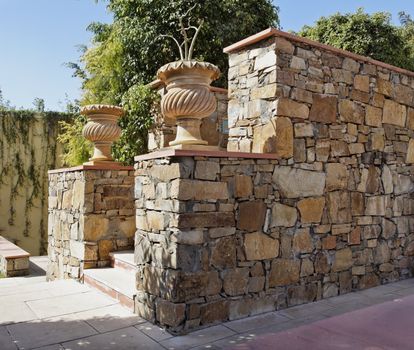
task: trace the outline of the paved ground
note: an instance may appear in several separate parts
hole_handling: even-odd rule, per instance
[[[4,279],[0,280],[0,350],[32,349],[55,350],[84,349],[88,350],[123,349],[155,350],[160,349],[284,349],[363,349],[367,350],[390,349],[414,349],[414,279],[383,286],[259,316],[218,325],[180,337],[174,337],[131,313],[114,300],[85,286],[72,281],[45,282],[41,269],[37,267],[31,276],[27,277]],[[38,266],[44,266],[45,259],[33,259]]]

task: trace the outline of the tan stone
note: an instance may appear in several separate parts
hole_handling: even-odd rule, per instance
[[[84,220],[84,232],[83,239],[87,241],[97,241],[102,238],[106,236],[109,232],[109,219],[104,217],[100,215],[87,215]]]
[[[290,55],[293,54],[295,48],[293,44],[289,41],[281,37],[277,37],[277,36],[274,38],[275,42],[275,47],[276,45],[275,51],[278,52],[290,54]]]
[[[156,313],[157,319],[161,325],[165,325],[173,327],[176,327],[185,320],[185,315],[186,303],[178,304],[174,303],[158,298],[156,302]]]
[[[348,244],[351,245],[359,245],[361,242],[361,228],[362,227],[358,226],[348,234]]]
[[[354,88],[361,91],[368,92],[369,92],[369,76],[367,75],[355,75],[354,80]]]
[[[407,119],[407,128],[414,130],[414,108],[408,108]]]
[[[251,100],[260,99],[266,99],[273,98],[277,96],[277,84],[267,84],[266,86],[253,88],[251,91]]]
[[[350,71],[342,69],[334,69],[336,68],[332,69],[332,75],[335,82],[344,83],[346,83],[350,85],[353,84],[353,75]]]
[[[271,226],[274,227],[280,226],[285,227],[291,227],[295,225],[297,220],[297,210],[293,207],[289,206],[279,203],[275,203],[272,207],[272,213]]]
[[[114,242],[111,240],[100,240],[98,243],[99,260],[109,260],[109,252],[110,254],[113,250],[114,252]],[[90,259],[85,259],[88,260]]]
[[[241,198],[248,197],[253,194],[253,187],[252,180],[250,176],[242,175],[236,175],[235,178],[235,197]]]
[[[335,252],[334,261],[332,268],[333,272],[343,271],[348,269],[352,267],[353,262],[352,257],[352,252],[350,248],[345,248]]]
[[[263,226],[266,212],[266,204],[261,200],[256,200],[254,201],[242,202],[239,206],[239,215],[237,224],[237,228],[242,230],[251,231],[249,232],[256,231],[261,231]]]
[[[387,196],[374,196],[370,197],[366,197],[366,207],[365,214],[367,215],[371,215],[384,216],[385,214],[386,204],[386,200]]]
[[[228,192],[227,183],[225,182],[201,181],[184,179],[176,179],[171,182],[171,188],[170,192],[171,198],[175,199],[184,200],[210,200],[227,199],[229,195]]]
[[[260,260],[271,259],[276,258],[279,254],[279,241],[268,236],[268,235],[258,232],[245,235],[244,248],[247,260]]]
[[[334,236],[328,236],[322,239],[322,249],[328,250],[337,248],[336,247],[336,237]]]
[[[208,161],[197,161],[195,169],[195,177],[196,179],[207,180],[216,180],[217,176],[217,175],[220,171],[220,166],[218,162]]]
[[[328,192],[328,200],[329,216],[332,223],[346,223],[351,222],[352,219],[350,207],[350,197],[349,192],[343,191]]]
[[[343,69],[351,71],[355,73],[359,72],[360,67],[360,63],[348,57],[345,57],[343,61],[342,66]]]
[[[383,126],[382,125],[382,109],[368,105],[366,108],[365,123],[370,126],[379,127]]]
[[[337,163],[327,163],[326,166],[327,177],[326,178],[326,187],[327,191],[342,189],[346,189],[348,185],[348,176],[349,178],[347,167],[345,164]]]
[[[165,214],[161,212],[148,210],[147,213],[147,221],[149,230],[163,230],[167,227],[168,223],[168,220],[166,215]]]
[[[218,239],[212,244],[211,251],[211,256],[210,261],[213,266],[219,269],[235,268],[237,263],[236,260],[236,240],[234,236],[227,237],[223,237]]]
[[[313,121],[325,123],[332,123],[336,122],[337,108],[337,99],[335,96],[325,95],[321,95],[315,94],[313,97],[313,103],[310,111],[309,120]]]
[[[363,107],[355,102],[348,100],[344,99],[339,101],[339,112],[341,120],[347,122],[358,124],[363,124],[364,122],[365,115],[365,111]]]
[[[407,153],[406,159],[406,163],[409,164],[413,164],[414,162],[414,139],[410,139],[409,141]]]
[[[391,96],[393,90],[391,82],[388,81],[380,78],[377,78],[377,90],[380,94],[388,96]]]
[[[325,203],[325,197],[319,197],[317,198],[307,198],[299,201],[297,205],[300,212],[301,218],[301,223],[319,223],[321,220]]]
[[[292,168],[289,166],[276,166],[272,177],[274,184],[281,193],[282,197],[291,198],[310,197],[323,195],[325,186],[325,173],[310,171],[300,169]]]
[[[313,263],[310,259],[306,258],[305,257],[302,261],[301,268],[300,277],[304,277],[312,275],[314,272],[314,268]]]
[[[312,238],[309,232],[309,228],[306,228],[302,229],[298,229],[295,233],[293,237],[293,250],[295,254],[310,253],[312,252],[313,248]]]
[[[269,122],[263,126],[256,127],[254,130],[252,151],[256,153],[274,153],[283,158],[291,158],[293,155],[293,128],[291,120],[289,118],[279,117],[278,118],[274,118]]]
[[[290,99],[286,98],[279,98],[276,103],[275,110],[275,115],[280,116],[291,117],[305,119],[309,118],[309,109],[307,105],[303,103],[296,102]]]
[[[239,295],[246,294],[248,290],[249,270],[248,268],[238,268],[226,270],[222,272],[221,276],[223,280],[223,288],[225,293],[230,296],[234,296]]]
[[[219,300],[204,304],[200,307],[200,321],[202,325],[222,321],[226,321],[229,316],[229,306],[230,304],[228,300]]]
[[[383,118],[382,122],[388,124],[396,125],[397,126],[404,127],[405,125],[406,120],[407,108],[403,105],[391,100],[385,100],[383,112]]]
[[[269,287],[283,286],[286,285],[293,284],[299,281],[300,275],[300,260],[281,259],[277,259],[272,262],[269,278]]]
[[[235,225],[234,214],[231,212],[200,212],[198,213],[183,213],[178,215],[177,227],[185,229],[190,228],[215,227],[226,227]]]
[[[365,208],[364,205],[364,196],[362,193],[358,192],[351,192],[351,212],[353,216],[360,215],[364,215]]]
[[[385,142],[384,135],[379,133],[372,133],[371,136],[371,149],[375,151],[383,151],[385,146]]]

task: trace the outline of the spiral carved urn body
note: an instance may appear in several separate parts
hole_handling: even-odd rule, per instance
[[[117,122],[119,118],[124,112],[122,108],[116,106],[102,105],[89,105],[81,108],[81,114],[86,115],[89,120],[83,129],[83,136],[94,144],[94,152],[88,164],[94,164],[100,162],[112,162],[111,149],[112,143],[118,139],[121,133],[121,129],[118,125]]]
[[[177,61],[165,65],[158,70],[157,74],[158,78],[166,84],[167,92],[163,97],[161,101],[161,111],[165,117],[177,120],[177,130],[176,139],[168,144],[174,147],[181,147],[185,145],[207,145],[207,141],[202,140],[200,130],[202,119],[212,114],[216,109],[216,99],[214,95],[210,90],[210,85],[213,80],[217,79],[220,73],[219,69],[214,65],[205,62],[191,61]]]

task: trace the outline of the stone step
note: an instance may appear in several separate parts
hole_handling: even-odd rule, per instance
[[[136,271],[136,267],[134,263],[134,251],[132,250],[128,250],[124,251],[119,251],[110,253],[111,265],[113,267],[117,269],[122,269],[130,272],[134,272]]]
[[[134,307],[134,302],[133,300],[136,293],[135,272],[127,271],[122,269],[112,268],[99,268],[95,269],[88,269],[84,271],[84,283],[98,290],[119,301],[124,306],[132,310]]]
[[[29,260],[30,254],[0,235],[0,274],[1,274],[7,277],[23,276],[29,274]]]

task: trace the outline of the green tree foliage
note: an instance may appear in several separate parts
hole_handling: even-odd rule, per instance
[[[413,45],[414,35],[413,23],[410,17],[403,13],[400,14],[401,26],[396,26],[391,23],[391,14],[384,12],[379,12],[372,15],[365,13],[363,9],[358,9],[356,13],[349,13],[343,14],[337,13],[328,17],[321,17],[314,26],[304,26],[298,34],[316,41],[346,50],[410,70],[414,70],[414,56]]]
[[[123,132],[121,140],[114,145],[113,152],[116,158],[125,163],[132,163],[133,156],[146,151],[146,139],[147,131],[151,124],[151,110],[156,96],[143,86],[154,80],[158,68],[167,63],[178,59],[177,48],[171,40],[160,36],[163,34],[172,35],[179,39],[178,17],[192,8],[190,16],[193,24],[197,24],[199,20],[204,20],[203,27],[198,37],[194,54],[195,59],[207,61],[218,65],[224,74],[217,84],[225,87],[227,72],[227,55],[222,52],[224,47],[270,26],[279,26],[278,8],[273,5],[271,0],[208,0],[204,1],[192,0],[108,0],[108,8],[113,14],[115,21],[111,24],[92,23],[88,28],[93,34],[92,47],[81,47],[82,53],[79,63],[68,63],[74,70],[74,75],[83,80],[83,93],[82,104],[99,103],[122,104],[128,112],[120,121]]]

